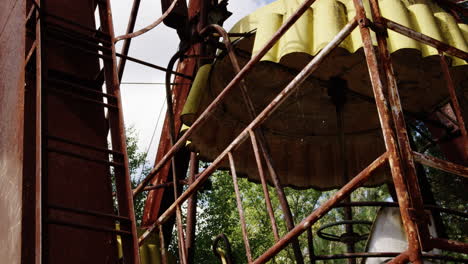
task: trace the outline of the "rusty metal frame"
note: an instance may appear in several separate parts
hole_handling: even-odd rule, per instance
[[[194,195],[204,182],[217,168],[224,159],[228,158],[235,188],[237,204],[249,263],[264,263],[273,257],[302,233],[309,229],[312,224],[347,197],[353,191],[364,183],[376,169],[389,162],[398,198],[398,203],[409,243],[408,250],[395,256],[392,263],[403,263],[407,261],[422,263],[422,251],[437,248],[462,252],[468,252],[467,244],[429,236],[422,199],[416,175],[415,162],[466,177],[468,176],[468,168],[464,166],[418,153],[411,149],[396,82],[386,42],[385,30],[389,29],[436,48],[440,53],[442,70],[448,86],[450,97],[466,147],[468,140],[465,123],[460,112],[460,108],[445,59],[445,54],[468,60],[468,53],[458,49],[382,17],[377,0],[371,0],[371,11],[374,23],[370,21],[367,17],[361,0],[354,0],[356,15],[340,32],[284,89],[259,115],[253,114],[252,121],[213,162],[210,166],[203,171],[175,201],[140,238],[138,242],[142,243],[149,234],[166,222],[173,213],[179,214],[182,203]],[[264,156],[266,162],[269,162],[267,149],[262,146],[262,136],[256,135],[262,124],[281,103],[318,67],[325,57],[358,26],[360,31],[382,130],[387,151],[351,180],[326,202],[293,228],[257,259],[252,260],[238,187],[234,159],[231,153],[250,136],[260,173],[264,175],[260,155]],[[315,0],[306,0],[298,9],[280,28],[260,51],[241,69],[236,69],[237,73],[233,79],[184,134],[177,140],[172,136],[172,146],[153,168],[149,174],[133,191],[134,196],[143,191],[145,187],[185,144],[194,131],[201,126],[228,95],[230,91],[240,84],[242,90],[242,80],[251,69],[312,4]],[[371,30],[377,34],[378,50],[374,49],[371,38]],[[270,215],[273,230],[275,230],[274,216]],[[275,175],[274,169],[269,165],[270,174]],[[213,26],[222,37],[223,31]],[[250,107],[247,93],[244,100]],[[340,256],[347,258],[358,257],[356,255]],[[265,196],[269,201],[267,189]]]
[[[102,53],[95,53],[94,55],[103,57],[103,51],[107,51],[109,55],[103,59],[107,93],[100,92],[75,85],[74,89],[87,92],[91,92],[105,98],[115,100],[115,105],[107,104],[102,100],[94,100],[78,94],[65,92],[48,88],[47,85],[55,80],[49,79],[49,71],[45,54],[48,35],[46,24],[51,23],[50,18],[102,35],[107,34],[110,40],[113,36],[113,25],[111,9],[109,0],[97,1],[101,26],[100,30],[89,28],[61,17],[46,13],[44,9],[45,1],[32,1],[26,17],[26,23],[31,19],[35,19],[35,38],[30,48],[25,55],[25,74],[27,74],[26,68],[35,58],[35,76],[31,80],[31,84],[35,82],[34,95],[30,103],[35,106],[30,115],[34,115],[34,123],[28,126],[34,129],[34,139],[29,139],[35,147],[34,160],[29,166],[34,166],[34,197],[35,203],[27,206],[34,208],[33,214],[34,227],[31,241],[23,241],[23,247],[30,244],[28,251],[34,252],[33,256],[24,257],[22,261],[34,263],[46,262],[55,256],[48,256],[46,243],[48,236],[47,224],[60,225],[107,233],[115,234],[115,241],[109,242],[116,245],[117,234],[122,235],[123,245],[123,254],[125,263],[140,263],[139,256],[135,220],[126,146],[119,82],[117,73],[115,45],[109,41],[105,41],[96,37],[96,42],[101,43]],[[96,162],[114,167],[118,203],[119,215],[115,215],[75,208],[68,208],[58,205],[47,204],[47,183],[48,179],[47,170],[48,160],[47,153],[53,151],[80,159]],[[46,134],[47,114],[48,108],[43,96],[49,92],[59,92],[68,97],[81,100],[106,107],[109,111],[108,120],[112,149],[105,149]],[[52,219],[48,217],[48,210],[52,210],[82,215],[112,219],[121,223],[121,229],[105,227]],[[108,160],[101,160],[46,146],[49,139],[63,143],[104,153],[112,154],[112,158]],[[80,39],[74,40],[70,37],[73,30],[67,29],[56,34],[61,34],[67,38],[65,44],[73,48],[80,48]]]

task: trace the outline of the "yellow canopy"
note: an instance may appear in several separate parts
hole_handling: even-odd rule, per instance
[[[262,126],[274,162],[282,184],[299,188],[331,189],[341,187],[346,181],[343,177],[345,167],[352,177],[385,151],[368,72],[362,49],[360,33],[356,29],[322,64],[301,86],[298,92],[285,101]],[[245,78],[248,91],[258,114],[292,79],[339,31],[355,14],[353,0],[317,0],[296,23],[262,59]],[[431,112],[438,106],[447,101],[448,92],[441,70],[437,50],[390,31],[388,41],[403,106],[407,113],[424,114]],[[468,25],[457,24],[452,16],[428,1],[380,0],[382,14],[389,19],[452,45],[467,52]],[[200,152],[200,157],[211,161],[246,127],[250,120],[239,89],[235,88],[204,126],[192,135],[190,146]],[[261,8],[239,21],[230,32],[241,33],[256,30],[255,35],[237,40],[236,51],[241,67],[267,42],[280,26],[297,8],[302,1],[290,0],[279,0]],[[182,116],[183,122],[188,126],[206,108],[235,75],[229,57],[224,56],[213,63],[202,67],[196,77]],[[338,141],[336,110],[328,95],[331,78],[339,78],[347,82],[347,99],[344,109],[344,127],[347,167],[342,166]],[[236,166],[240,173],[254,181],[258,181],[258,173],[250,142],[246,141],[235,153]],[[467,64],[461,60],[453,59],[451,66],[452,76],[458,89],[464,89],[468,86]],[[372,185],[382,184],[390,177],[386,169],[381,169],[367,184]],[[366,2],[368,14],[370,10]]]

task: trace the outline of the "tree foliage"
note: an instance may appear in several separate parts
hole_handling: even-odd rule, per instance
[[[226,171],[218,171],[210,177],[212,187],[199,195],[198,207],[195,263],[219,263],[211,251],[211,245],[214,237],[222,233],[226,234],[231,242],[234,258],[237,263],[247,263],[240,222],[236,204],[235,194],[231,176]],[[244,209],[250,246],[253,258],[258,257],[275,243],[266,207],[262,189],[260,185],[242,178],[238,181],[242,199],[242,204]],[[299,222],[330,197],[336,191],[322,192],[312,189],[304,190],[297,190],[290,188],[284,188],[295,222]],[[318,237],[314,237],[314,254],[329,254],[346,252],[344,244],[324,240]],[[385,187],[360,189],[353,194],[353,200],[386,200],[389,196]],[[286,234],[287,230],[280,204],[274,189],[269,187],[270,194],[277,224],[281,236]],[[334,209],[313,226],[313,234],[322,224],[343,220],[344,214],[341,209]],[[377,209],[361,207],[354,210],[354,219],[373,221]],[[295,263],[292,247],[280,252],[270,263]],[[307,263],[309,256],[307,238],[305,232],[300,238],[301,249]],[[331,227],[329,232],[340,234],[344,232],[344,226]],[[359,233],[366,233],[370,229],[365,226],[356,226],[355,231]],[[359,242],[357,246],[358,250],[364,250],[364,242]]]
[[[129,161],[129,170],[131,178],[131,183],[132,189],[136,187],[141,180],[147,175],[150,170],[150,166],[147,160],[147,154],[149,153],[141,152],[138,148],[138,136],[135,127],[131,126],[126,129],[126,137],[127,153]],[[141,224],[145,202],[147,196],[146,192],[142,192],[134,198],[134,206],[135,214],[137,225]]]

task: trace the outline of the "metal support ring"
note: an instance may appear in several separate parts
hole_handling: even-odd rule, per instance
[[[366,225],[371,226],[373,222],[361,220],[343,220],[345,221],[340,221],[324,225],[318,229],[317,234],[319,237],[326,240],[339,242],[346,243],[351,243],[349,242],[355,243],[366,239],[369,235],[369,233],[362,234],[354,233],[356,232],[350,233],[344,233],[340,235],[335,235],[328,233],[322,232],[326,229],[334,226],[343,225]]]

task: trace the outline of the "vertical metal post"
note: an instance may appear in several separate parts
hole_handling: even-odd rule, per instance
[[[44,102],[48,95],[44,85],[47,81],[48,72],[47,53],[46,45],[43,45],[48,41],[45,33],[46,31],[46,23],[43,10],[47,10],[46,0],[39,0],[39,15],[41,22],[38,29],[40,32],[40,45],[38,42],[38,48],[40,48],[40,56],[36,59],[36,63],[39,73],[36,73],[38,77],[36,85],[40,85],[40,91],[37,96],[37,101],[40,102],[40,126],[40,130],[37,137],[40,138],[40,149],[38,149],[40,157],[40,165],[37,172],[40,189],[40,193],[36,196],[40,205],[40,217],[38,221],[40,221],[40,239],[40,254],[38,258],[39,263],[48,263],[49,228],[47,224],[47,209],[45,205],[45,201],[48,201],[48,162],[49,156],[46,149],[48,143],[44,132],[46,132],[48,128],[48,118],[48,105]]]
[[[127,27],[126,34],[131,34],[134,30],[135,25],[141,0],[133,0],[133,3],[131,12],[129,20]],[[119,62],[118,67],[118,73],[119,81],[123,80],[122,79],[126,63],[126,58],[122,57]],[[126,55],[124,56],[128,55],[129,50],[132,38],[126,38],[123,43],[121,54]]]
[[[338,139],[340,150],[341,162],[343,171],[343,175],[344,182],[348,182],[349,180],[348,166],[347,162],[346,153],[345,139],[343,126],[344,121],[343,114],[343,105],[336,105],[337,128],[338,132]],[[352,206],[346,206],[342,209],[344,209],[344,216],[345,220],[353,220],[352,210]],[[354,242],[350,241],[346,242],[347,252],[350,253],[355,253],[355,247]],[[345,230],[348,235],[354,233],[352,224],[345,224]],[[351,195],[344,199],[344,203],[349,203],[353,200],[351,200]],[[348,261],[349,264],[355,264],[356,260],[352,258],[349,258]],[[341,92],[345,92],[344,88]]]
[[[417,231],[422,248],[425,249],[425,241],[429,241],[430,237],[428,226],[427,215],[424,209],[424,204],[421,191],[419,185],[416,169],[409,140],[406,123],[404,117],[400,98],[397,84],[394,73],[389,51],[388,52],[386,37],[383,32],[376,32],[377,37],[379,57],[381,58],[383,69],[387,78],[387,90],[389,97],[390,107],[394,123],[397,141],[403,168],[406,178],[406,183],[410,198],[410,204],[412,207],[407,209],[411,215],[412,220],[416,225]],[[381,21],[382,17],[377,0],[371,0],[371,12],[376,21]]]
[[[109,111],[109,118],[111,138],[112,149],[121,152],[123,156],[122,160],[117,160],[117,162],[123,162],[124,168],[115,168],[115,174],[119,213],[128,217],[131,222],[130,227],[132,235],[127,239],[122,238],[122,244],[124,255],[124,261],[137,264],[140,263],[139,254],[139,250],[133,201],[132,192],[130,184],[129,164],[126,146],[126,140],[123,117],[121,97],[117,69],[116,52],[114,42],[111,41],[110,45],[112,56],[112,60],[104,60],[104,66],[106,83],[106,87],[109,94],[115,96],[117,105],[119,110],[114,112]],[[112,17],[110,0],[105,0],[105,2],[98,2],[102,30],[110,35],[112,41],[115,38]]]
[[[313,235],[312,226],[310,226],[307,230],[307,238],[308,246],[309,256],[309,260],[310,264],[315,264],[316,262],[315,257],[314,246]]]
[[[272,229],[274,237],[275,237],[275,241],[279,241],[279,236],[276,222],[273,209],[272,206],[268,188],[266,181],[266,179],[264,173],[261,159],[255,134],[250,130],[249,129],[249,133],[256,161],[260,178],[265,199],[265,201]]]
[[[396,140],[391,125],[390,114],[386,97],[383,91],[384,89],[378,66],[377,58],[373,46],[369,28],[366,25],[367,20],[362,2],[361,0],[354,0],[358,19],[361,36],[364,46],[364,50],[376,103],[382,130],[386,148],[389,154],[389,162],[397,194],[400,207],[400,211],[405,228],[408,240],[410,256],[411,261],[418,264],[422,264],[421,257],[421,248],[416,224],[412,220],[408,209],[412,208],[410,199],[408,195],[409,191],[406,185],[402,163],[397,146]],[[379,43],[380,48],[383,43]]]
[[[231,174],[233,182],[235,192],[236,196],[236,202],[240,220],[241,222],[241,226],[244,243],[248,263],[252,263],[252,258],[250,246],[248,238],[248,236],[245,218],[239,188],[238,184],[237,177],[234,160],[231,152],[229,152],[228,155],[231,170]]]
[[[188,264],[194,263],[195,241],[196,218],[197,198],[197,193],[195,192],[188,200],[187,210],[186,231],[186,244],[187,252]],[[197,153],[191,151],[190,158],[190,165],[189,174],[188,185],[192,184],[195,181],[196,175],[198,172],[198,164],[199,166],[198,160]]]
[[[167,259],[167,255],[165,243],[164,234],[162,226],[162,224],[160,224],[159,226],[158,224],[159,230],[160,248],[161,252],[162,262],[163,264],[167,264],[168,263]]]
[[[36,207],[35,211],[36,223],[35,246],[36,244],[35,253],[35,264],[41,264],[42,248],[42,166],[41,166],[43,157],[42,154],[42,129],[43,125],[42,120],[42,100],[43,96],[42,91],[42,70],[41,66],[42,62],[42,52],[43,50],[41,28],[42,29],[43,20],[40,14],[40,10],[42,1],[37,1],[38,7],[37,5],[36,15],[38,19],[36,26],[36,74],[36,118],[36,122],[35,126],[36,132],[36,136],[35,140],[37,144],[36,147],[36,157],[35,180],[36,184],[35,193]]]

